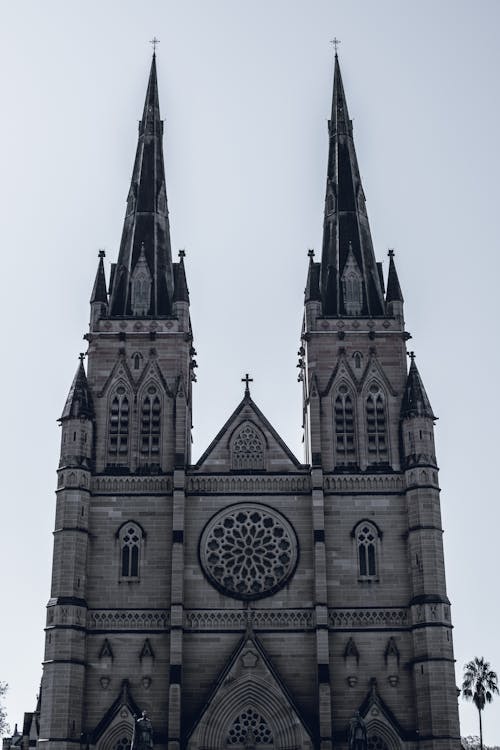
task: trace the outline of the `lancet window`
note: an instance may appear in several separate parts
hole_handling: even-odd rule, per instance
[[[360,578],[368,579],[377,577],[377,557],[376,550],[378,535],[376,528],[371,524],[367,522],[363,522],[357,527],[355,536],[357,545],[358,563],[358,573]]]
[[[257,430],[250,424],[245,424],[239,431],[232,442],[231,449],[231,463],[232,469],[239,470],[264,469],[264,447],[262,439]]]
[[[126,460],[128,456],[129,438],[129,401],[124,386],[119,386],[112,398],[110,403],[108,445],[108,454],[112,462],[122,462]]]
[[[368,460],[369,464],[384,464],[388,462],[388,450],[387,427],[385,399],[382,390],[377,384],[373,384],[370,388],[366,401],[367,438],[368,444]]]
[[[142,538],[142,533],[140,529],[136,524],[129,522],[122,529],[120,535],[120,542],[121,546],[120,555],[120,572],[121,578],[126,578],[131,579],[139,577],[140,550]]]
[[[141,410],[140,447],[141,457],[146,460],[158,463],[160,454],[161,413],[161,402],[155,386],[150,386],[142,401]]]
[[[336,465],[353,465],[356,461],[354,414],[353,399],[346,385],[341,385],[335,398],[334,405],[335,452],[335,461]]]

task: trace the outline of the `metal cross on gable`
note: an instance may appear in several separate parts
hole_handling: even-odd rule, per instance
[[[156,50],[156,46],[160,43],[160,40],[156,38],[156,36],[155,35],[151,41],[150,39],[150,43],[153,47],[153,52],[155,55]]]
[[[249,385],[250,382],[253,382],[253,378],[249,377],[249,373],[246,373],[245,377],[240,380],[245,383],[245,394],[248,395],[250,394],[250,390]]]

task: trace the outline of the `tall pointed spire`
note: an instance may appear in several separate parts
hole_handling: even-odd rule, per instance
[[[118,260],[110,294],[110,316],[131,316],[132,276],[143,246],[151,280],[150,302],[146,315],[156,317],[170,314],[173,291],[173,274],[166,186],[162,143],[163,125],[160,115],[156,65],[156,55],[153,54],[142,119],[139,124],[139,135]]]
[[[324,220],[323,246],[321,264],[321,294],[324,315],[348,315],[371,316],[384,315],[384,301],[375,259],[363,191],[352,134],[352,123],[350,119],[337,54],[335,54],[332,106],[331,118],[329,122],[329,150]]]

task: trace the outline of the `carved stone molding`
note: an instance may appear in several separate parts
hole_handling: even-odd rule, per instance
[[[208,610],[193,609],[185,611],[185,629],[190,631],[232,629],[245,630],[249,613],[246,609],[214,609]],[[278,609],[274,610],[256,609],[250,610],[252,626],[255,630],[264,629],[281,629],[285,630],[304,629],[312,629],[314,625],[314,613],[312,609]]]
[[[407,608],[400,608],[392,607],[390,608],[348,609],[328,609],[328,616],[329,626],[334,629],[352,628],[393,627],[405,627],[409,625],[409,614]]]
[[[187,480],[187,492],[191,494],[204,493],[231,493],[268,492],[289,494],[299,492],[310,492],[310,476],[268,476],[264,475],[260,476],[204,476],[190,476]]]
[[[91,491],[95,493],[129,493],[133,492],[142,493],[150,493],[169,494],[172,490],[172,482],[171,477],[160,476],[154,477],[148,476],[143,477],[133,476],[114,477],[102,476],[97,476],[92,478],[91,485]]]
[[[325,492],[344,492],[348,491],[361,492],[384,491],[401,491],[405,489],[405,485],[404,476],[390,474],[388,475],[373,475],[369,476],[353,475],[335,475],[325,476],[324,481],[324,488]]]
[[[168,630],[170,623],[170,612],[167,610],[129,610],[102,609],[98,610],[89,610],[87,614],[87,630]]]

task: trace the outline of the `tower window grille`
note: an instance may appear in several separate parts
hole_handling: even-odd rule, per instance
[[[231,461],[232,469],[239,470],[257,470],[264,469],[264,448],[262,439],[256,429],[251,424],[246,424],[240,430],[233,441],[231,449]]]
[[[124,387],[119,387],[111,400],[109,418],[109,430],[108,449],[109,457],[114,461],[122,462],[126,461],[128,454],[129,426],[129,402]]]
[[[377,539],[377,531],[371,524],[364,522],[357,529],[356,537],[358,556],[359,576],[362,578],[377,578],[377,573],[376,551]]]
[[[148,394],[143,399],[141,411],[141,421],[140,444],[141,457],[147,461],[158,462],[160,453],[161,413],[161,403],[155,387],[151,386],[148,390]]]
[[[344,384],[339,389],[334,404],[335,447],[335,454],[336,464],[345,466],[355,464],[356,460],[354,414],[353,401],[348,389]]]
[[[139,578],[139,561],[140,555],[141,533],[138,527],[133,524],[127,524],[123,529],[121,536],[121,578]]]
[[[375,384],[370,387],[370,390],[366,402],[367,433],[368,449],[368,463],[373,465],[376,464],[386,464],[388,461],[388,452],[387,429],[385,401],[384,396],[379,386]]]
[[[344,297],[345,307],[347,315],[358,315],[361,313],[363,301],[362,284],[362,280],[360,274],[352,269],[351,271],[344,275],[342,280],[343,284]]]

